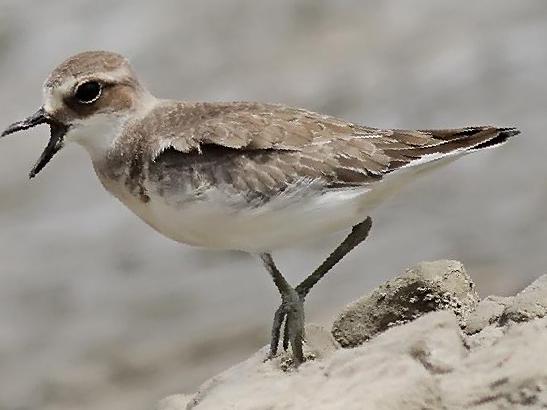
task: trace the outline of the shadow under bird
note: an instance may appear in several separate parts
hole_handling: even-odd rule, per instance
[[[287,106],[249,102],[185,102],[155,98],[138,80],[127,60],[121,55],[105,51],[88,51],[68,58],[50,74],[43,87],[43,105],[35,114],[8,127],[2,136],[43,124],[50,125],[50,140],[30,173],[31,178],[38,174],[66,142],[77,142],[88,151],[95,171],[104,187],[150,226],[175,241],[208,248],[240,250],[259,255],[281,295],[281,304],[274,316],[269,357],[277,355],[282,327],[284,348],[291,346],[295,365],[303,363],[304,317],[304,300],[310,290],[333,266],[366,237],[371,227],[370,210],[389,195],[423,171],[464,154],[499,145],[518,133],[517,129],[486,126],[441,130],[399,130],[370,128],[329,116]],[[296,287],[291,286],[276,267],[271,255],[272,250],[349,228],[351,232],[323,263]]]

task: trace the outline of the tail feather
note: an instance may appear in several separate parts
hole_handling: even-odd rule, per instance
[[[496,128],[497,134],[495,137],[475,146],[470,150],[479,150],[484,148],[488,148],[500,145],[505,143],[509,138],[520,134],[519,130],[515,128]]]
[[[389,168],[392,171],[398,168],[419,165],[451,156],[480,150],[497,146],[503,144],[511,137],[520,134],[519,130],[515,128],[500,128],[489,126],[481,126],[479,127],[469,127],[458,129],[430,130],[423,130],[417,131],[423,135],[429,137],[427,141],[418,145],[406,144],[406,148],[389,149],[385,149],[386,154],[390,156],[393,160]],[[403,136],[406,132],[404,131],[398,131]],[[393,137],[398,138],[394,134]]]
[[[442,140],[441,144],[425,147],[418,149],[425,154],[432,153],[450,153],[451,151],[465,149],[465,150],[486,148],[504,143],[509,138],[520,133],[516,128],[500,128],[487,126],[481,127],[469,127],[461,129],[447,130],[424,130],[423,132],[428,134],[436,140]]]

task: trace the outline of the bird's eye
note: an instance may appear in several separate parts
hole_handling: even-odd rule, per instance
[[[77,101],[83,104],[90,104],[96,101],[100,97],[102,90],[102,86],[99,82],[95,81],[89,81],[79,85],[76,89],[75,94],[74,94]]]

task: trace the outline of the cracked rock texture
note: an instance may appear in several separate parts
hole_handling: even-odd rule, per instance
[[[428,312],[446,309],[452,310],[463,325],[468,315],[472,312],[479,300],[474,284],[461,263],[457,261],[442,260],[431,262],[423,262],[396,278],[387,282],[376,289],[372,293],[349,305],[340,315],[333,325],[333,335],[342,347],[352,347],[358,345],[393,326],[407,323]]]
[[[247,360],[206,381],[195,394],[170,396],[159,403],[155,410],[210,409],[360,409],[381,410],[470,409],[483,410],[506,409],[547,409],[547,274],[541,277],[514,297],[490,296],[479,302],[477,292],[461,263],[454,261],[423,262],[344,309],[334,324],[331,333],[317,325],[307,328],[307,357],[312,357],[296,371],[286,364],[291,362],[286,353],[265,363],[266,347]]]

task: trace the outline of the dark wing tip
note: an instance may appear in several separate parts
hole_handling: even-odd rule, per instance
[[[504,135],[507,138],[511,138],[509,137],[515,136],[521,133],[521,131],[516,128],[512,127],[508,127],[510,128],[499,128],[498,131],[499,133]]]
[[[514,136],[520,134],[520,130],[516,128],[511,127],[507,128],[495,128],[496,135],[492,138],[481,143],[473,147],[472,150],[477,150],[485,148],[492,147],[505,143],[509,138]]]

